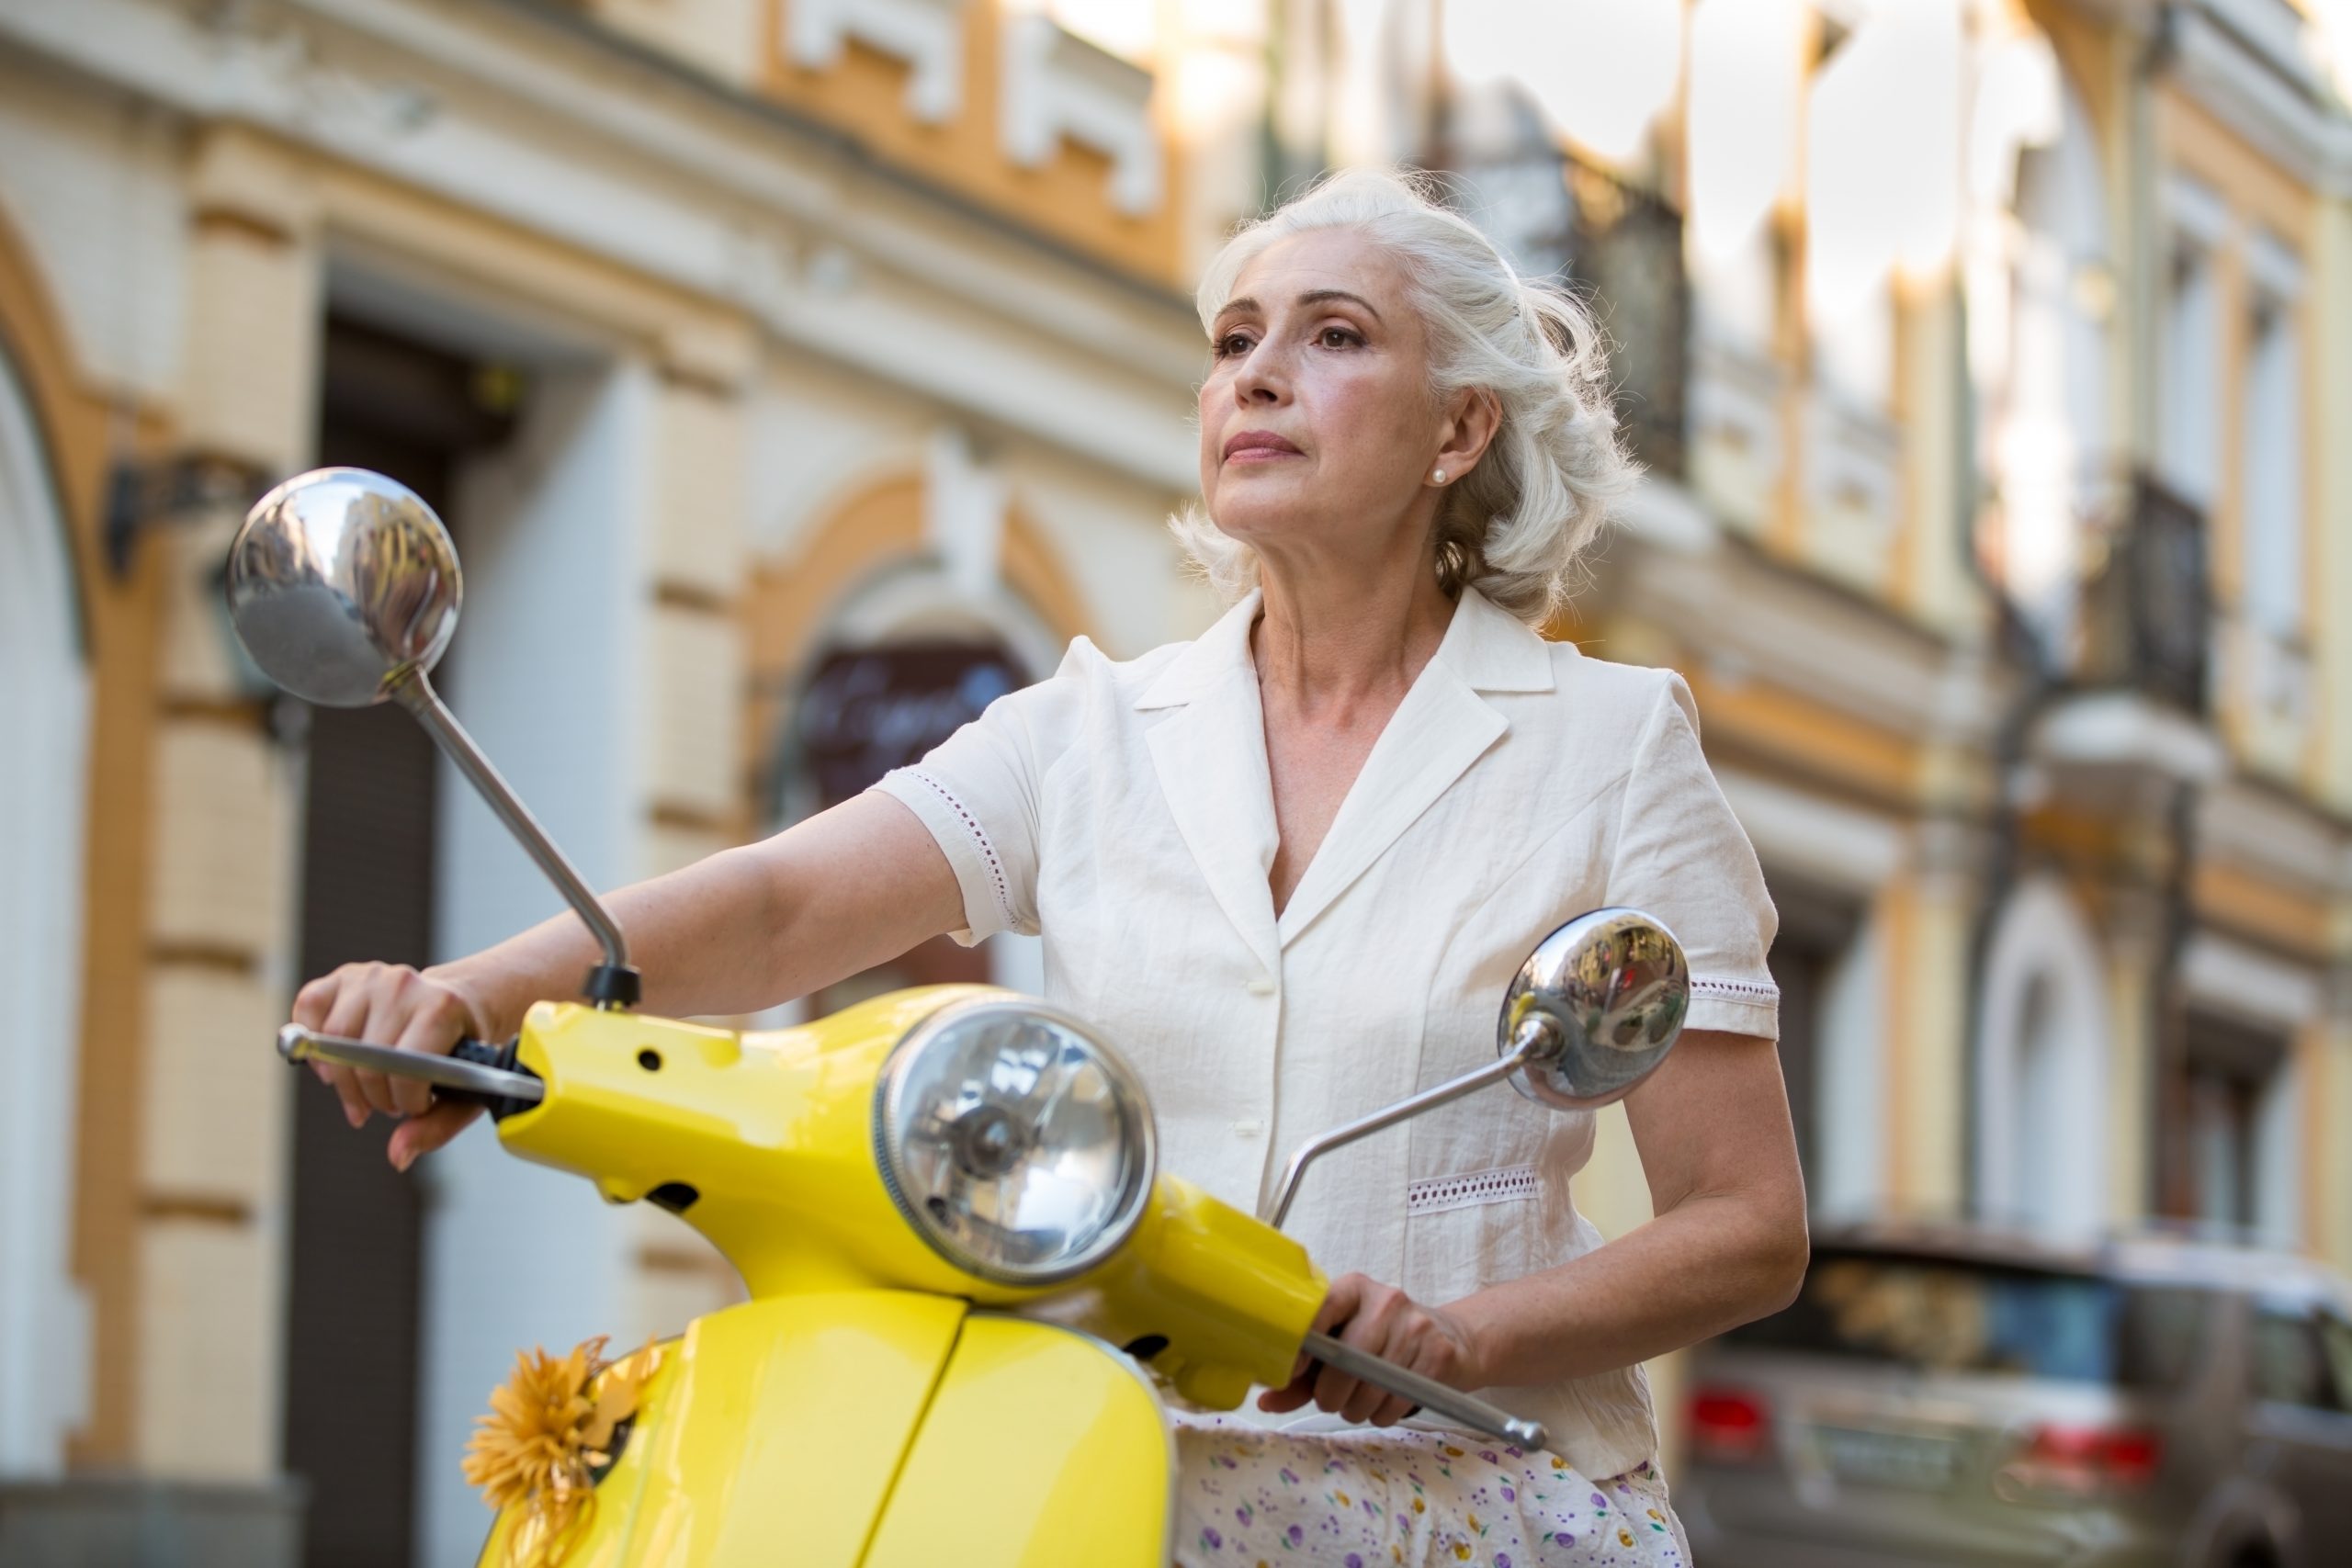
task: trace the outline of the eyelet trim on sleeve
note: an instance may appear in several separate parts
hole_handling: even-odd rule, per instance
[[[1734,1001],[1761,1004],[1778,1002],[1780,995],[1777,986],[1771,984],[1706,977],[1691,979],[1690,987],[1693,997],[1711,996]]]
[[[920,770],[910,768],[904,771],[908,776],[919,781],[934,792],[952,811],[969,835],[991,876],[993,892],[1001,913],[1008,929],[1018,924],[1010,901],[1008,884],[999,856],[987,834],[976,818],[956,796],[933,777]]]
[[[1537,1192],[1537,1172],[1532,1165],[1465,1173],[1411,1183],[1408,1189],[1408,1215],[1419,1215],[1462,1208],[1532,1199]]]

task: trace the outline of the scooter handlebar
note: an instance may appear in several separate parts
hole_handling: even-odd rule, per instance
[[[537,1105],[544,1096],[544,1083],[534,1074],[516,1067],[513,1044],[502,1047],[469,1040],[459,1042],[447,1056],[407,1051],[317,1032],[289,1022],[278,1031],[277,1048],[282,1058],[293,1065],[319,1059],[362,1070],[425,1082],[435,1088],[436,1098],[482,1105],[497,1120]]]
[[[1544,1449],[1549,1435],[1543,1424],[1512,1416],[1490,1403],[1426,1377],[1320,1332],[1309,1332],[1303,1345],[1308,1356],[1340,1371],[1369,1382],[1478,1432],[1532,1450]]]

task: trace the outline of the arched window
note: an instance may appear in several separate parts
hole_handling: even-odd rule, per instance
[[[52,1475],[62,1467],[64,1437],[83,1419],[87,1363],[85,1308],[68,1275],[78,1023],[86,677],[77,630],[73,568],[43,441],[15,367],[0,348],[0,994],[9,998],[12,1017],[0,1050],[0,1477]]]
[[[794,689],[771,755],[763,807],[772,828],[805,818],[860,794],[893,768],[912,764],[998,698],[1046,675],[1057,650],[1043,624],[1006,592],[978,600],[933,563],[913,560],[885,570],[852,592],[833,612]],[[964,948],[944,935],[925,942],[896,960],[825,989],[808,999],[812,1017],[900,987],[948,983],[996,983],[1032,992],[1043,987],[1035,939],[1005,934],[978,948]]]
[[[2106,1217],[2109,1051],[2105,965],[2096,940],[2064,886],[2052,876],[2030,878],[2009,897],[1996,926],[1985,968],[1982,1033],[1977,1041],[1975,1171],[1976,1208],[1984,1217],[2053,1236],[2080,1236],[2096,1230]]]

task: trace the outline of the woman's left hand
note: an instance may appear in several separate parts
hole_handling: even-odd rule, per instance
[[[1449,1313],[1418,1303],[1400,1290],[1355,1273],[1335,1280],[1314,1325],[1349,1344],[1453,1387],[1475,1390],[1489,1382],[1479,1370],[1475,1343],[1467,1327]],[[1352,1422],[1387,1427],[1413,1411],[1412,1402],[1317,1362],[1302,1353],[1291,1383],[1261,1395],[1259,1408],[1271,1413],[1294,1411],[1310,1403]]]

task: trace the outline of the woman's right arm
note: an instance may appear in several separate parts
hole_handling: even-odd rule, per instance
[[[956,875],[929,832],[908,807],[878,792],[868,792],[758,843],[734,849],[609,896],[605,902],[628,937],[632,960],[643,974],[645,1010],[666,1017],[752,1012],[820,988],[897,956],[923,940],[965,924]],[[305,986],[294,1000],[293,1020],[308,1029],[444,1055],[461,1038],[503,1040],[517,1032],[525,1013],[538,999],[572,998],[602,953],[580,921],[567,912],[485,951],[428,970],[374,964],[348,964]],[[334,1088],[355,1129],[374,1111],[402,1118],[387,1152],[400,1168],[454,1136],[475,1114],[468,1106],[432,1107],[425,1085],[318,1063],[319,1076]]]

